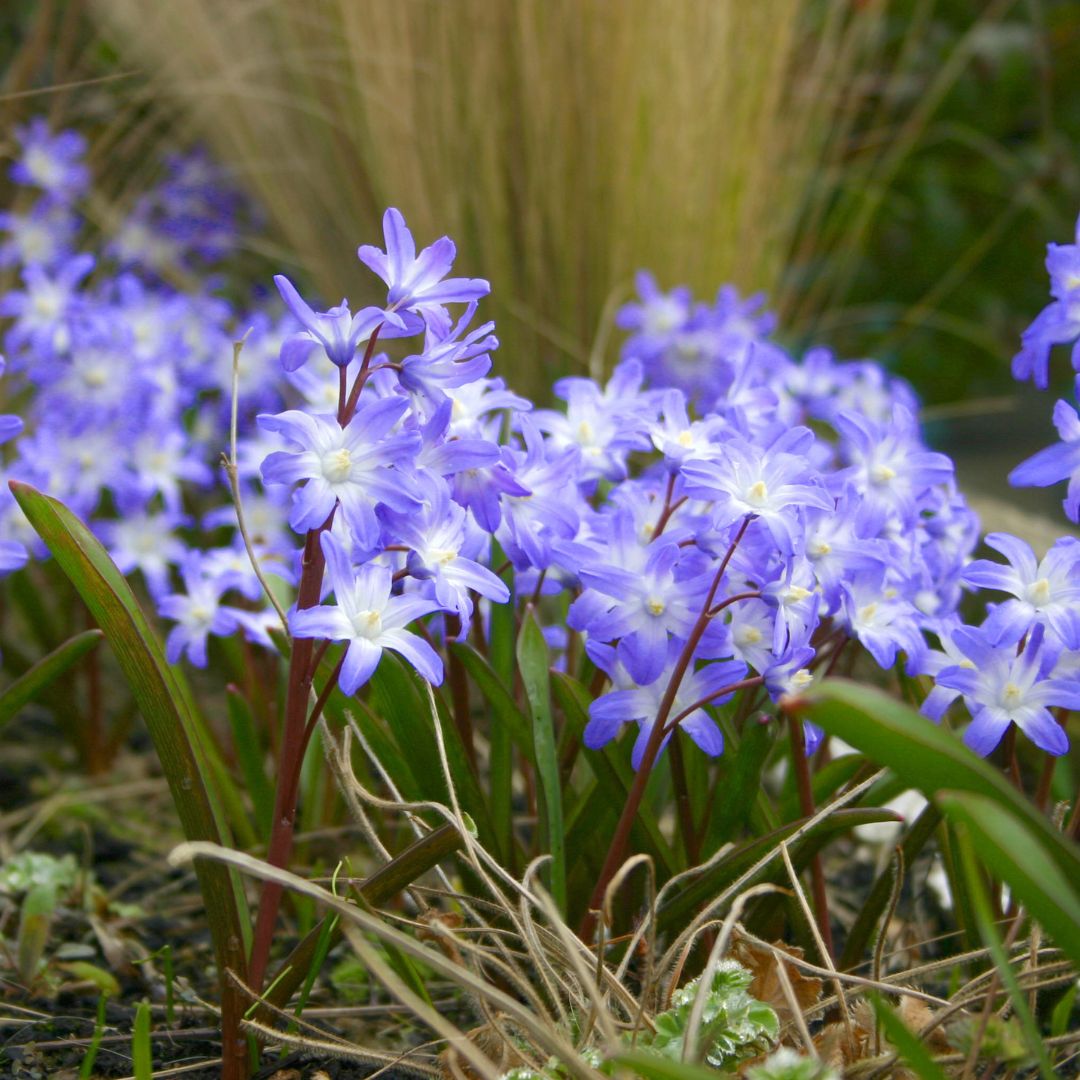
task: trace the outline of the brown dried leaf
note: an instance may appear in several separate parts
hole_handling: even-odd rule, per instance
[[[748,991],[755,998],[771,1006],[776,1012],[782,1023],[792,1020],[791,1009],[777,970],[781,962],[773,952],[755,943],[735,930],[727,956],[742,964],[754,976]],[[783,964],[799,1007],[805,1010],[819,1001],[822,994],[822,980],[803,974],[794,964]],[[775,942],[774,948],[797,959],[802,959],[804,950]]]

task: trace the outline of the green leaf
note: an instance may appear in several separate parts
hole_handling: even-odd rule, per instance
[[[975,854],[975,833],[970,829],[967,821],[958,821],[955,829],[961,869],[980,935],[995,965],[998,974],[1009,995],[1012,1007],[1020,1023],[1031,1060],[1039,1062],[1041,1075],[1047,1080],[1052,1080],[1056,1074],[1039,1030],[998,933],[980,867]],[[995,1016],[991,1018],[992,1024],[999,1019]]]
[[[273,785],[267,775],[260,736],[249,703],[235,686],[228,686],[226,695],[229,720],[233,735],[233,745],[247,791],[251,799],[260,833],[265,842],[269,839],[273,813],[274,797]]]
[[[751,720],[745,727],[728,772],[724,779],[715,808],[707,824],[703,849],[706,855],[718,850],[721,845],[732,839],[747,822],[757,795],[761,788],[761,774],[774,741],[775,729],[772,725]]]
[[[850,970],[861,963],[889,902],[892,890],[892,873],[891,866],[878,876],[868,896],[862,906],[848,935],[839,965],[840,970]],[[932,836],[941,820],[940,812],[932,802],[926,806],[905,835],[901,845],[904,867],[913,866],[915,859]]]
[[[534,755],[533,735],[530,720],[517,704],[509,690],[488,662],[473,647],[456,642],[450,646],[452,652],[459,658],[495,714],[495,721],[509,731],[515,745],[531,760]]]
[[[91,629],[73,637],[38,662],[0,694],[0,731],[15,717],[24,706],[35,699],[60,676],[98,644],[103,636],[101,630]]]
[[[755,838],[735,847],[664,902],[656,914],[660,932],[685,926],[695,910],[719,894],[767,854],[778,851],[779,843],[788,838],[804,825],[806,821],[794,821],[764,836]],[[884,810],[859,808],[838,810],[822,820],[791,846],[790,853],[793,864],[798,870],[832,836],[846,832],[859,825],[896,820],[895,814]],[[760,871],[746,886],[761,881],[787,878],[781,859],[775,858]]]
[[[96,986],[102,995],[116,997],[120,995],[121,989],[117,979],[111,972],[89,962],[77,960],[55,964],[55,966],[70,975],[79,982],[88,982]]]
[[[875,992],[869,992],[869,997],[876,1016],[890,1042],[896,1049],[902,1059],[914,1069],[920,1080],[946,1080],[946,1073],[934,1060],[927,1046],[913,1033],[909,1030],[897,1014]]]
[[[151,1010],[148,1002],[144,1001],[137,1006],[132,1039],[132,1066],[135,1080],[152,1080],[153,1072],[153,1060],[151,1042]]]
[[[1067,879],[1040,839],[994,800],[967,792],[945,791],[938,794],[936,801],[946,815],[965,826],[974,842],[979,859],[986,864],[995,876],[1007,883],[1032,916],[1074,962],[1080,965],[1080,878]]]
[[[1066,880],[1080,880],[1080,846],[1064,839],[1030,801],[1023,797],[997,770],[966,748],[953,734],[929,721],[919,713],[880,690],[840,679],[829,679],[809,691],[798,713],[849,743],[878,764],[888,766],[910,786],[919,789],[931,800],[941,790],[964,791],[979,795],[1003,808],[1033,836],[1050,856]]]
[[[25,896],[20,908],[20,917],[16,945],[16,963],[19,976],[24,986],[28,987],[33,984],[41,967],[48,941],[52,918],[56,907],[56,892],[50,884],[32,886]]]
[[[386,651],[370,682],[371,704],[374,712],[385,724],[396,746],[396,758],[408,763],[407,768],[415,778],[420,798],[446,804],[449,800],[427,700],[421,693],[418,676],[392,653]],[[382,762],[394,776],[398,762]]]
[[[547,868],[548,883],[554,900],[560,911],[566,911],[566,870],[562,796],[552,715],[548,648],[534,613],[530,608],[524,617],[517,643],[516,654],[523,685],[530,707],[535,755],[534,762],[539,780],[540,798],[540,842],[551,856],[551,862]]]
[[[720,1074],[717,1070],[700,1065],[677,1061],[643,1050],[633,1050],[619,1053],[606,1060],[612,1063],[622,1066],[646,1080],[716,1080]]]
[[[231,836],[217,794],[220,773],[210,765],[210,755],[214,752],[202,720],[195,712],[185,683],[166,661],[160,645],[128,585],[99,542],[65,506],[24,484],[12,481],[10,487],[23,512],[53,554],[56,564],[67,575],[104,633],[150,732],[186,838],[230,846]],[[229,968],[242,976],[246,969],[245,943],[251,938],[249,913],[239,876],[216,862],[201,860],[195,866],[214,944],[226,1011],[236,1009],[237,992],[223,973]]]

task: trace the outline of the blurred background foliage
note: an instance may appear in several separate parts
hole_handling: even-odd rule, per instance
[[[1073,0],[718,0],[544,0],[272,0],[224,5],[208,0],[9,0],[0,9],[3,128],[41,111],[92,134],[102,228],[153,176],[156,145],[204,141],[264,208],[266,226],[250,238],[250,252],[301,277],[328,300],[367,298],[354,247],[377,238],[381,208],[398,204],[425,241],[446,231],[458,241],[460,272],[490,277],[502,348],[498,367],[521,389],[542,395],[554,374],[610,362],[603,331],[640,265],[652,269],[664,288],[685,281],[706,296],[722,281],[767,292],[793,348],[824,341],[846,356],[877,355],[910,379],[962,442],[999,432],[1020,396],[1007,371],[1020,331],[1046,301],[1044,244],[1069,239],[1080,203],[1080,5]],[[1032,447],[1047,439],[1049,404],[1040,402]]]

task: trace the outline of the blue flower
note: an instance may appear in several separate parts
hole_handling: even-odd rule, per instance
[[[477,561],[488,539],[476,526],[467,510],[452,501],[445,481],[430,477],[421,481],[418,493],[425,501],[419,510],[408,514],[386,513],[385,517],[391,529],[394,542],[408,546],[410,550],[406,562],[408,572],[423,583],[423,588],[433,594],[439,608],[456,613],[461,621],[460,637],[464,639],[469,631],[473,610],[471,591],[498,603],[508,602],[510,595],[509,589],[501,579]]]
[[[698,578],[691,582],[678,580],[677,573],[681,550],[676,543],[659,540],[645,548],[644,558],[635,558],[629,569],[606,563],[595,563],[579,570],[579,578],[588,590],[573,604],[567,618],[568,624],[603,642],[618,640],[618,657],[637,685],[647,685],[659,677],[665,666],[669,636],[686,640],[699,615],[707,581]],[[606,602],[597,602],[590,590],[606,598]]]
[[[795,428],[786,432],[765,450],[733,435],[723,446],[717,461],[689,460],[680,469],[687,482],[686,491],[689,496],[715,500],[715,525],[722,528],[748,515],[761,519],[781,552],[790,554],[801,546],[803,528],[800,512],[805,506],[831,510],[834,504],[815,472],[805,460],[815,436],[808,428]]]
[[[594,647],[589,653],[602,669],[610,675],[618,688],[597,698],[589,707],[589,720],[582,739],[589,749],[600,749],[614,738],[625,723],[636,722],[639,728],[631,759],[634,769],[639,767],[681,648],[680,644],[673,641],[666,653],[662,676],[645,686],[635,686],[620,670],[615,651]],[[702,751],[711,756],[717,756],[723,752],[724,743],[721,731],[702,707],[693,707],[704,701],[717,706],[732,698],[735,691],[723,692],[745,678],[746,668],[740,661],[731,660],[706,665],[686,673],[676,694],[667,722],[673,732],[676,720]],[[670,730],[661,744],[661,753],[670,738]]]
[[[377,307],[366,307],[354,315],[350,313],[347,301],[322,313],[313,311],[286,277],[278,275],[273,279],[285,304],[304,329],[289,336],[282,344],[280,356],[283,368],[287,371],[294,371],[306,363],[312,351],[321,346],[327,357],[338,367],[347,367],[359,348],[384,321],[393,320]],[[401,326],[401,319],[395,321]]]
[[[1053,420],[1061,441],[1040,451],[1011,471],[1008,480],[1013,486],[1024,487],[1030,486],[1047,487],[1065,480],[1069,481],[1063,505],[1067,517],[1074,522],[1080,522],[1080,420],[1075,409],[1063,400],[1059,400],[1054,407]]]
[[[399,366],[399,377],[402,387],[428,404],[438,406],[447,400],[446,390],[474,382],[486,375],[491,365],[490,352],[498,347],[498,340],[492,332],[495,323],[488,322],[474,329],[463,338],[461,336],[476,311],[476,302],[470,302],[464,314],[455,326],[444,336],[440,336],[429,326],[426,332],[423,352],[403,359]]]
[[[1009,593],[1013,598],[996,606],[984,624],[984,631],[992,645],[1014,645],[1037,625],[1044,624],[1055,643],[1070,649],[1080,649],[1080,541],[1072,537],[1063,537],[1056,542],[1041,561],[1037,561],[1030,545],[1004,532],[986,535],[985,544],[1005,556],[1009,563],[1003,565],[986,560],[975,560],[962,572],[962,580],[969,585]]]
[[[340,675],[339,686],[346,695],[351,695],[370,679],[380,661],[384,649],[390,649],[402,655],[429,683],[441,684],[443,672],[441,659],[423,639],[404,628],[416,619],[437,609],[439,605],[434,599],[416,594],[392,595],[392,573],[388,567],[370,562],[354,568],[344,547],[330,532],[321,534],[322,549],[326,558],[327,575],[336,603],[291,611],[289,615],[290,630],[294,636],[348,643]]]
[[[1012,722],[1040,748],[1053,755],[1065,754],[1069,746],[1068,736],[1049,711],[1050,706],[1072,709],[1080,708],[1080,681],[1049,676],[1044,669],[1043,629],[1039,625],[1032,633],[1020,656],[1012,645],[992,645],[984,635],[975,632],[957,633],[953,640],[972,664],[945,668],[936,675],[938,685],[960,691],[972,716],[972,722],[964,733],[964,742],[979,755],[986,756],[997,746]]]
[[[445,309],[445,304],[477,300],[490,293],[490,284],[483,279],[445,278],[451,269],[457,249],[449,237],[442,237],[416,255],[414,239],[398,209],[388,208],[382,218],[386,252],[368,244],[358,248],[358,258],[390,287],[384,315],[388,320],[401,319],[397,312],[407,312],[422,316],[440,337],[445,337],[450,328],[450,319]]]
[[[236,630],[239,624],[237,620],[238,610],[221,603],[225,586],[215,575],[209,573],[204,554],[192,551],[179,564],[186,592],[166,595],[158,599],[158,610],[162,616],[177,622],[168,635],[166,641],[166,656],[170,663],[177,663],[185,653],[193,664],[204,668],[207,663],[207,644],[209,635],[228,636]]]
[[[289,519],[291,526],[300,533],[323,525],[339,501],[347,524],[366,551],[378,545],[379,525],[373,510],[380,503],[403,512],[419,505],[407,473],[395,466],[408,466],[421,445],[417,432],[389,433],[409,405],[404,398],[388,398],[368,403],[362,400],[352,421],[343,429],[332,416],[312,416],[295,410],[271,416],[259,415],[258,422],[265,429],[280,434],[296,448],[270,454],[261,466],[264,482],[289,484],[307,481],[296,493]]]
[[[1043,309],[1023,334],[1021,349],[1012,360],[1012,371],[1015,378],[1022,381],[1031,377],[1038,388],[1045,389],[1049,381],[1049,355],[1053,346],[1075,342],[1072,352],[1072,364],[1075,370],[1080,371],[1080,218],[1076,230],[1076,243],[1071,245],[1049,244],[1046,265],[1051,278],[1051,291],[1055,301]]]
[[[71,201],[84,193],[89,184],[89,171],[81,161],[86,149],[86,139],[72,131],[64,131],[53,136],[45,119],[36,118],[27,125],[16,129],[15,134],[21,146],[22,154],[11,167],[10,175],[17,183],[31,185],[60,201]]]

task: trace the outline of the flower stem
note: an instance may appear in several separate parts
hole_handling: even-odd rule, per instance
[[[815,808],[810,770],[801,721],[789,713],[788,718],[790,732],[792,761],[803,816],[808,819],[814,815]],[[821,938],[829,955],[823,961],[832,960],[834,949],[828,906],[828,901],[823,871],[819,854],[814,854],[810,864],[815,913]]]
[[[727,567],[752,518],[749,514],[744,519],[716,573],[698,618],[676,663],[662,699],[647,743],[614,833],[610,846],[579,931],[581,938],[588,942],[595,928],[596,915],[602,906],[607,888],[624,859],[632,827],[645,792],[648,780],[669,728],[668,722],[681,682],[690,666],[696,649],[708,625],[714,600]]]

